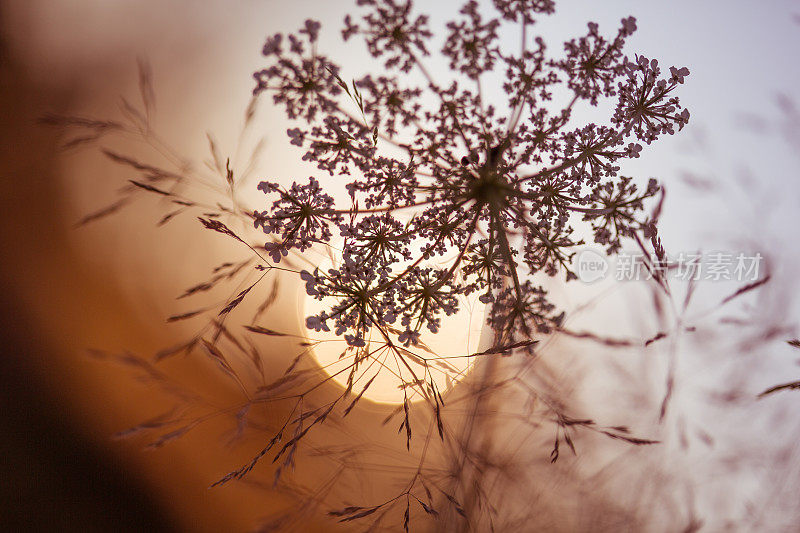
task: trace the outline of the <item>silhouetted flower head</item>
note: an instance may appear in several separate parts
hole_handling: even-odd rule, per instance
[[[665,79],[656,60],[625,54],[625,40],[636,31],[636,19],[628,16],[609,37],[593,22],[585,35],[565,42],[562,56],[551,54],[542,39],[529,34],[537,18],[555,12],[552,0],[493,0],[496,16],[488,18],[475,0],[467,1],[454,20],[446,24],[442,52],[451,72],[434,74],[424,62],[432,49],[428,16],[416,14],[410,1],[358,0],[366,11],[359,21],[348,14],[341,34],[345,40],[362,36],[368,51],[387,70],[345,83],[340,74],[344,70],[316,50],[320,24],[309,19],[296,35],[288,35],[288,50],[280,34],[268,38],[263,51],[271,64],[255,74],[258,92],[268,91],[297,124],[287,132],[291,143],[305,150],[304,158],[332,177],[331,187],[345,187],[350,203],[339,208],[314,178],[287,191],[265,181],[260,189],[278,197],[270,210],[255,214],[255,224],[278,239],[266,246],[276,262],[291,249],[302,251],[315,243],[330,244],[333,237],[343,239],[341,265],[325,272],[303,273],[307,294],[336,303],[307,321],[308,327],[323,331],[331,326],[352,345],[361,346],[370,328],[386,329],[400,319],[399,343],[416,343],[421,329],[437,332],[442,319],[458,310],[458,295],[475,293],[493,307],[490,320],[498,342],[517,342],[558,327],[563,317],[547,299],[546,291],[528,279],[538,273],[576,278],[570,267],[575,247],[584,243],[572,235],[583,220],[593,229],[594,241],[613,253],[619,250],[623,239],[654,229],[643,213],[644,201],[660,191],[654,179],[641,191],[630,177],[620,175],[623,160],[639,157],[643,145],[683,128],[690,116],[673,93],[690,71],[673,67]],[[613,113],[605,124],[576,123],[572,114],[578,104],[597,106],[601,100],[610,101]],[[501,45],[499,34],[508,23],[520,26],[523,46],[510,52]],[[485,79],[503,77],[501,89],[507,100],[497,105],[485,95]]]

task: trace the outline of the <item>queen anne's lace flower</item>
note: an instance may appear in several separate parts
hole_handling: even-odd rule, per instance
[[[674,134],[676,125],[679,131],[689,120],[689,110],[681,108],[678,98],[670,94],[690,71],[685,67],[679,69],[671,68],[672,77],[668,80],[659,77],[661,72],[656,59],[649,60],[645,57],[637,56],[636,60],[625,64],[625,79],[618,84],[619,99],[616,111],[611,122],[623,128],[626,134],[633,133],[648,145],[663,133]]]
[[[318,182],[312,177],[306,185],[293,184],[290,190],[282,191],[276,183],[263,182],[259,183],[259,189],[266,193],[279,192],[280,198],[273,203],[272,210],[254,213],[254,226],[262,228],[265,232],[280,234],[283,239],[279,242],[264,245],[276,263],[293,248],[302,251],[308,248],[314,243],[328,241],[331,236],[330,223],[340,221],[343,217],[333,210],[333,198],[322,192]]]
[[[451,22],[447,24],[449,34],[442,53],[450,58],[450,68],[463,73],[474,79],[484,72],[491,70],[500,53],[497,43],[497,29],[500,24],[499,20],[491,20],[485,23],[478,11],[477,1],[471,0],[462,8],[461,13],[467,16],[467,21]]]
[[[287,131],[291,143],[305,151],[304,159],[331,176],[349,176],[340,186],[349,193],[349,205],[339,209],[314,178],[287,191],[265,181],[259,189],[277,197],[270,210],[254,214],[255,224],[276,237],[266,248],[276,262],[291,250],[302,251],[316,243],[328,246],[336,231],[342,240],[340,267],[301,274],[309,295],[332,304],[306,321],[309,329],[333,330],[353,346],[364,346],[375,327],[389,341],[391,331],[403,345],[418,342],[421,329],[437,332],[442,320],[458,310],[458,295],[478,294],[481,301],[492,305],[490,322],[498,343],[515,343],[559,327],[563,317],[547,299],[546,291],[527,278],[537,274],[575,278],[569,267],[576,246],[584,242],[573,237],[575,223],[585,220],[594,231],[594,240],[612,253],[619,250],[623,239],[641,233],[653,236],[654,224],[643,215],[644,202],[660,190],[654,179],[641,191],[630,177],[620,176],[624,160],[634,158],[661,134],[679,131],[689,119],[674,93],[690,71],[673,67],[665,80],[656,60],[625,54],[625,42],[636,30],[635,18],[625,18],[611,38],[590,22],[587,35],[566,42],[562,57],[552,57],[542,39],[529,33],[536,18],[554,12],[553,0],[493,0],[498,16],[490,17],[472,0],[461,9],[459,19],[448,23],[442,53],[450,63],[451,76],[440,76],[423,63],[431,47],[427,16],[414,14],[411,1],[358,0],[367,11],[360,21],[346,17],[343,38],[363,37],[368,51],[389,71],[344,82],[341,68],[316,51],[320,24],[309,19],[297,35],[269,37],[262,51],[271,64],[256,74],[258,92],[269,91],[297,124]],[[604,98],[617,106],[606,124],[579,124],[572,117],[577,104],[598,105]],[[482,85],[490,72],[504,76],[502,89],[508,100],[501,106],[486,99]],[[500,45],[499,32],[508,22],[520,25],[523,47],[508,52]],[[412,70],[426,81],[422,86],[409,86]],[[564,97],[564,106],[554,106],[556,90]]]
[[[589,23],[589,34],[576,40],[568,41],[565,45],[567,53],[567,59],[561,63],[562,68],[569,74],[569,87],[575,91],[579,96],[588,100],[592,104],[596,106],[599,96],[614,96],[615,82],[624,71],[625,67],[625,56],[622,51],[626,37],[632,34],[635,29],[635,19],[630,18],[624,19],[616,37],[609,43],[599,32],[598,25],[594,23]]]
[[[343,224],[340,228],[341,235],[346,238],[344,255],[358,257],[359,261],[369,264],[374,264],[379,268],[389,265],[400,259],[410,260],[412,256],[408,244],[412,235],[411,231],[400,222],[387,213],[382,215],[370,215],[353,224]]]

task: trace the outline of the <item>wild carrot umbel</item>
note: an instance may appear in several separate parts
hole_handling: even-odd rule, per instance
[[[301,272],[309,296],[336,301],[323,311],[307,318],[307,327],[321,332],[333,328],[353,347],[365,346],[367,333],[374,327],[391,344],[390,327],[399,322],[398,343],[415,346],[423,329],[436,333],[442,320],[458,311],[457,295],[477,293],[491,308],[490,324],[496,333],[496,347],[526,341],[557,328],[564,318],[529,277],[541,272],[553,277],[562,272],[568,282],[576,277],[570,266],[574,247],[584,243],[572,236],[576,222],[591,224],[595,242],[616,253],[624,238],[655,235],[655,224],[643,214],[643,202],[660,191],[654,178],[641,190],[630,177],[620,175],[620,164],[665,133],[679,131],[690,118],[674,94],[689,72],[684,66],[663,74],[656,60],[624,53],[625,40],[637,29],[634,17],[623,19],[620,28],[607,39],[592,22],[586,35],[564,43],[564,55],[551,57],[543,40],[528,35],[536,18],[554,12],[553,2],[494,2],[496,16],[485,20],[476,1],[466,2],[457,19],[447,23],[447,37],[441,52],[449,62],[452,80],[438,79],[426,66],[432,34],[425,15],[412,15],[412,3],[389,0],[360,0],[367,12],[359,22],[347,15],[342,38],[363,37],[370,54],[383,62],[386,71],[345,83],[341,68],[317,49],[320,23],[309,19],[297,34],[270,36],[262,52],[271,64],[256,73],[256,95],[267,91],[298,125],[287,132],[292,144],[304,148],[304,158],[338,181],[345,179],[350,204],[337,206],[323,178],[294,183],[289,189],[265,180],[258,188],[274,199],[271,208],[253,213],[255,225],[277,239],[265,246],[275,264],[293,250],[301,252],[313,245],[329,245],[337,233],[343,240],[341,267]],[[582,102],[595,107],[602,98],[616,102],[607,124],[574,124],[573,109]],[[497,106],[484,97],[483,79],[501,71],[507,101]],[[506,23],[520,26],[521,49],[507,52],[500,47],[498,32]],[[552,96],[561,90],[571,96],[565,107],[555,107]],[[405,224],[395,216],[402,210],[414,213]],[[413,73],[425,80],[421,86],[408,85]]]

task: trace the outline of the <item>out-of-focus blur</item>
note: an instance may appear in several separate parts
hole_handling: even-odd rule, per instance
[[[246,435],[244,445],[227,447],[220,437],[235,429],[230,419],[215,418],[155,451],[143,452],[146,439],[112,440],[112,435],[164,411],[172,402],[168,394],[133,378],[127,369],[86,355],[90,349],[150,354],[182,340],[189,326],[164,324],[164,318],[186,309],[175,298],[235,250],[188,219],[157,229],[164,205],[148,202],[92,225],[74,227],[79,218],[111,202],[117,189],[136,176],[89,150],[63,150],[63,133],[39,123],[44,114],[117,117],[121,98],[137,98],[137,59],[145,58],[152,67],[158,111],[154,122],[171,149],[199,161],[207,156],[207,130],[228,153],[250,151],[263,135],[265,151],[248,185],[254,192],[258,177],[288,180],[307,170],[287,148],[285,117],[264,97],[258,105],[258,131],[243,140],[238,134],[266,34],[295,30],[313,9],[333,41],[350,2],[226,2],[95,0],[82,2],[37,0],[0,6],[0,334],[2,338],[0,366],[0,523],[6,529],[76,531],[247,531],[264,518],[293,508],[308,494],[273,487],[271,476],[208,490],[211,483],[249,460],[263,444],[263,435]],[[755,395],[774,383],[799,378],[798,355],[783,342],[797,335],[796,231],[799,212],[796,109],[798,73],[789,56],[800,40],[788,1],[762,9],[720,1],[711,7],[688,1],[643,7],[634,2],[565,2],[544,32],[578,34],[587,20],[604,19],[610,27],[629,13],[638,16],[641,36],[630,45],[692,69],[684,102],[693,114],[689,128],[632,167],[664,181],[669,195],[661,220],[665,244],[680,253],[697,249],[763,250],[774,267],[766,295],[717,319],[714,325],[744,321],[754,329],[718,330],[694,344],[635,355],[608,354],[581,339],[556,342],[546,353],[559,356],[537,379],[564,379],[571,394],[606,422],[628,417],[642,433],[663,439],[665,445],[624,453],[601,440],[588,440],[578,454],[551,467],[546,446],[553,435],[526,427],[534,437],[517,439],[508,457],[536,457],[494,484],[517,512],[534,499],[551,513],[529,527],[568,530],[614,529],[615,518],[636,515],[635,523],[650,527],[644,508],[668,498],[652,529],[662,531],[673,510],[680,519],[673,530],[690,529],[695,512],[708,527],[785,531],[798,514],[788,503],[797,495],[799,411],[791,391],[756,402]],[[650,305],[649,294],[622,297],[616,289],[603,284],[561,297],[575,308],[579,326],[624,336],[657,326],[636,305]],[[380,425],[391,408],[373,406],[350,418],[362,426],[356,437],[328,434],[320,445],[376,444],[382,462],[373,481],[379,487],[390,486],[396,467],[415,468],[392,429]],[[208,367],[180,357],[166,368],[223,405],[235,395]],[[270,318],[276,329],[301,331],[294,290],[286,291]],[[672,371],[679,385],[667,421],[657,421],[665,376]],[[278,341],[265,345],[273,373],[280,373],[296,355]],[[303,531],[332,530],[322,505],[293,526]],[[113,149],[152,157],[154,152],[134,139],[122,139]],[[697,298],[713,307],[730,290],[704,286]],[[331,468],[303,475],[310,485],[328,483]],[[288,414],[278,407],[260,413],[267,426]],[[345,494],[370,495],[361,483],[351,480]],[[434,20],[448,16],[453,3],[435,7]],[[736,349],[722,353],[725,339]],[[659,390],[649,395],[635,387]]]
[[[80,232],[73,227],[88,206],[107,199],[124,179],[96,179],[109,170],[90,162],[76,171],[64,150],[62,133],[39,123],[47,113],[101,113],[117,109],[118,99],[135,80],[136,58],[156,49],[169,53],[152,55],[165,62],[163,83],[203,83],[203,57],[214,52],[206,34],[224,23],[206,13],[199,28],[197,21],[182,24],[166,15],[173,9],[185,11],[191,20],[190,3],[86,3],[17,2],[0,8],[0,159],[0,233],[2,296],[2,355],[0,359],[0,465],[0,524],[8,530],[89,531],[243,531],[253,527],[259,518],[291,503],[291,497],[245,487],[208,491],[211,482],[250,456],[218,453],[206,441],[218,442],[219,426],[212,421],[209,435],[153,453],[142,452],[143,443],[112,440],[111,435],[157,413],[170,400],[134,380],[124,369],[90,359],[88,348],[148,351],[174,341],[175,333],[156,327],[166,316],[155,302],[175,299],[152,294],[179,288],[164,281],[163,271],[170,271],[185,279],[180,258],[159,256],[163,248],[153,248],[150,256],[142,257],[156,233],[144,235],[137,251],[130,234],[107,228]],[[164,110],[162,118],[167,130],[186,110]],[[247,102],[249,89],[246,76],[237,86]],[[151,272],[130,263],[138,259],[153,265]],[[213,123],[213,112],[199,121]],[[132,233],[137,221],[126,220]],[[257,57],[259,36],[252,54]],[[182,91],[197,92],[188,85]],[[217,12],[224,19],[221,3]]]

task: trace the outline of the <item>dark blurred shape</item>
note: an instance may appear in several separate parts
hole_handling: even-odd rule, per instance
[[[167,517],[145,491],[145,487],[128,473],[118,458],[111,457],[94,448],[81,434],[70,427],[65,411],[54,398],[40,390],[37,378],[26,365],[26,361],[46,359],[47,348],[36,343],[37,334],[30,322],[4,298],[0,312],[0,343],[3,347],[0,365],[0,455],[4,459],[0,463],[0,506],[0,527],[7,531],[141,531],[159,532],[176,530]]]
[[[131,475],[118,458],[100,449],[74,426],[65,402],[59,401],[45,385],[41,370],[60,348],[51,344],[27,308],[20,274],[37,262],[57,268],[57,256],[50,255],[64,230],[58,226],[59,189],[55,185],[54,158],[57,140],[54,134],[36,125],[36,116],[45,105],[64,104],[67,95],[42,90],[29,81],[23,68],[14,60],[0,33],[0,184],[0,249],[3,255],[0,268],[0,433],[0,528],[5,531],[174,531],[176,527],[147,491],[142,481]]]

